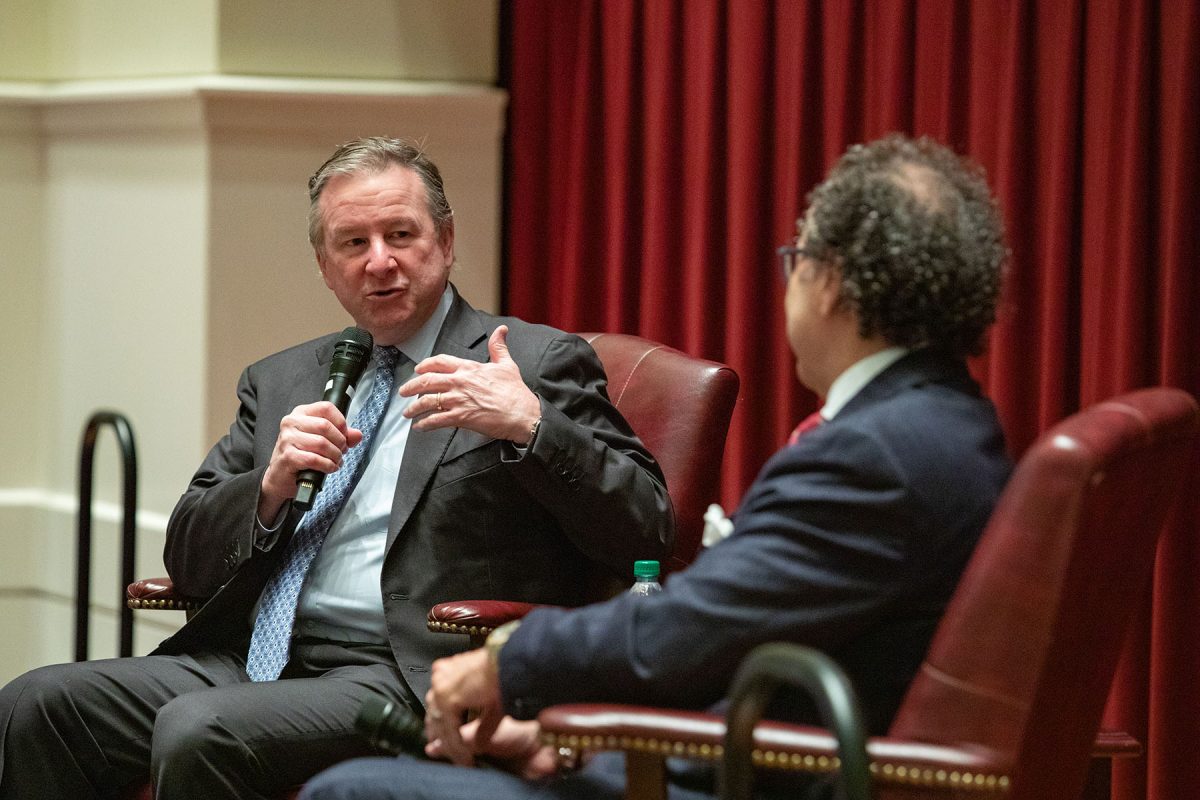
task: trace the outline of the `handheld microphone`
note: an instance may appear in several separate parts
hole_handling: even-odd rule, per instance
[[[373,346],[373,337],[368,331],[355,327],[348,327],[343,331],[341,340],[335,345],[329,378],[322,399],[333,403],[344,416],[349,407],[356,385],[371,357]],[[299,472],[297,476],[297,492],[292,506],[303,511],[309,510],[325,479],[325,473],[310,469]]]
[[[370,694],[363,701],[355,721],[355,728],[374,748],[391,755],[397,755],[403,752],[416,753],[422,752],[426,743],[423,721],[408,708],[397,704],[377,694]]]

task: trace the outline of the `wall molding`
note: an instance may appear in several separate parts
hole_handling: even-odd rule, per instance
[[[79,508],[79,500],[75,495],[43,489],[33,488],[0,489],[0,508],[10,508],[17,507],[30,508],[60,514],[65,513],[77,516]],[[144,509],[137,509],[135,517],[135,525],[140,532],[155,532],[165,535],[169,515]],[[119,523],[123,516],[123,507],[117,503],[101,500],[93,500],[92,511],[93,519],[100,522]]]
[[[0,101],[49,104],[95,101],[165,99],[199,95],[270,96],[305,95],[315,97],[395,97],[399,96],[450,97],[490,96],[502,99],[506,97],[505,91],[488,84],[463,82],[367,79],[294,78],[208,74],[204,75],[65,81],[0,81]]]
[[[348,125],[370,131],[378,130],[381,113],[435,134],[443,148],[455,142],[497,147],[503,132],[508,93],[491,85],[429,81],[302,79],[217,75],[183,77],[31,83],[0,82],[0,109],[34,112],[44,133],[54,135],[160,131],[206,131],[210,134],[246,132],[302,134],[323,137],[343,132]],[[15,119],[8,124],[26,126],[28,121]]]

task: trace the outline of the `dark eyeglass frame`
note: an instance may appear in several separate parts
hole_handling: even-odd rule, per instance
[[[814,250],[793,244],[779,247],[776,252],[779,259],[784,282],[790,281],[791,276],[800,260],[806,258],[817,259],[818,255]]]

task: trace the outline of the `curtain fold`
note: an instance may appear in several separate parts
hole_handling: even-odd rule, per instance
[[[1200,250],[1200,3],[1147,0],[775,0],[512,0],[504,4],[504,76],[511,97],[507,155],[504,304],[508,312],[568,329],[636,333],[733,366],[744,380],[724,463],[722,503],[731,510],[764,461],[819,401],[797,384],[783,333],[782,287],[772,251],[791,237],[807,193],[846,146],[895,130],[932,136],[980,162],[1004,208],[1014,256],[989,351],[971,365],[999,410],[1015,456],[1049,425],[1085,405],[1142,385],[1173,384],[1199,395]],[[1119,800],[1164,800],[1191,795],[1200,783],[1200,761],[1187,755],[1200,730],[1200,637],[1196,533],[1200,515],[1200,462],[1162,542],[1153,588],[1115,684],[1106,723],[1126,728],[1147,744],[1147,758],[1120,766],[1116,787]]]

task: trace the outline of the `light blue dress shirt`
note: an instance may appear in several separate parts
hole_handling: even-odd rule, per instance
[[[412,422],[402,413],[415,398],[393,395],[375,439],[362,476],[335,521],[309,571],[298,602],[295,634],[301,636],[362,643],[384,643],[388,641],[382,601],[381,580],[388,525],[400,469]],[[448,286],[437,308],[426,323],[411,338],[397,345],[405,357],[396,366],[394,392],[413,375],[414,365],[429,357],[453,299],[453,292]],[[362,376],[346,416],[351,421],[369,394],[376,369],[372,366]]]

